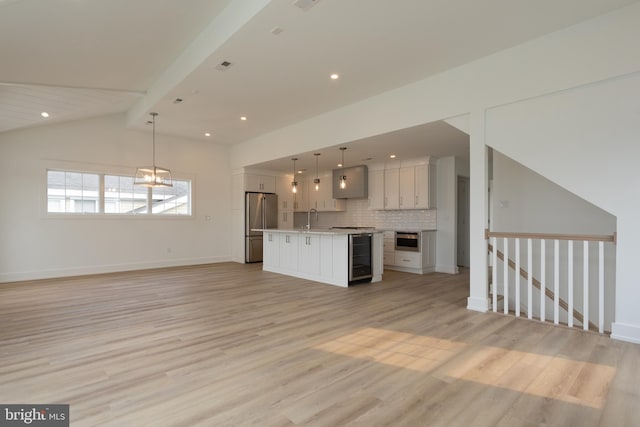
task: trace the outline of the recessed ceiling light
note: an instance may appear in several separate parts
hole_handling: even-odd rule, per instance
[[[342,163],[338,163],[337,165],[338,167],[342,167],[344,165]]]
[[[330,75],[330,78],[333,80],[337,80],[339,77],[340,76],[336,73],[334,73]]]
[[[247,117],[246,116],[242,116],[241,115],[240,120],[245,121],[247,120]]]
[[[391,154],[389,157],[393,159],[394,158],[396,158],[396,155],[395,154]]]
[[[204,134],[206,137],[210,137],[211,135],[211,133],[207,132]]]
[[[47,112],[41,112],[41,116],[44,118],[48,118],[49,117],[49,113]]]

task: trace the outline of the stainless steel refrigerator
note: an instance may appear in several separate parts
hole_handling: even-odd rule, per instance
[[[263,259],[263,233],[260,231],[251,231],[255,229],[260,229],[277,228],[278,217],[277,210],[277,195],[272,193],[261,193],[247,192],[245,195],[245,262],[261,262]]]

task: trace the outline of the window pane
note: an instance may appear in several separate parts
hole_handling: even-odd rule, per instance
[[[82,173],[82,207],[81,212],[86,213],[94,213],[98,212],[99,192],[99,175],[95,174],[86,174]]]
[[[65,212],[65,172],[61,171],[47,171],[47,188],[48,208],[48,212]]]
[[[165,187],[153,188],[152,197],[152,213],[166,215],[191,215],[190,181],[173,180],[173,187]]]
[[[105,175],[105,191],[104,195],[105,201],[105,213],[138,214],[147,213],[147,196],[148,192],[147,188],[133,185],[134,177],[124,176]]]
[[[48,212],[93,213],[98,212],[99,190],[99,174],[88,174],[76,172],[56,171],[47,171],[47,182]]]

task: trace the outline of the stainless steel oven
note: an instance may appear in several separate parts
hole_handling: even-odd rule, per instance
[[[395,236],[395,251],[403,251],[420,252],[420,232],[414,232],[396,231]]]

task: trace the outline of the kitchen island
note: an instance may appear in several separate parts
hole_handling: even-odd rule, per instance
[[[383,232],[371,229],[315,229],[264,229],[258,231],[263,231],[263,270],[311,280],[343,287],[348,287],[350,283],[355,283],[350,278],[350,234],[354,237],[364,234],[371,234],[371,282],[381,281],[383,270]]]

